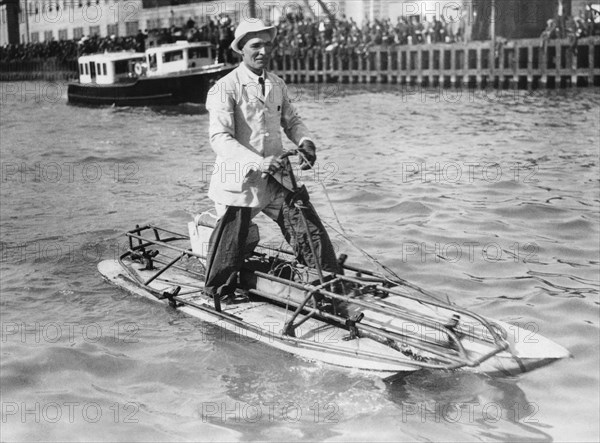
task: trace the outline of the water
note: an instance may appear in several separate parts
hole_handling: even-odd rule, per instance
[[[423,94],[388,87],[308,86],[294,89],[303,118],[316,135],[319,152],[318,175],[302,176],[324,221],[338,228],[319,182],[324,182],[338,217],[355,242],[412,283],[480,313],[514,323],[555,340],[570,350],[575,357],[515,378],[494,378],[463,372],[448,373],[418,372],[390,384],[371,377],[300,360],[261,344],[251,343],[174,311],[131,296],[103,282],[95,267],[100,259],[114,257],[123,247],[121,232],[148,221],[183,232],[191,216],[212,206],[206,195],[206,164],[215,158],[207,142],[207,114],[195,106],[154,109],[79,108],[66,105],[65,86],[29,83],[3,83],[1,126],[2,183],[1,188],[2,440],[90,441],[275,440],[507,441],[598,440],[599,259],[599,91],[594,89],[517,94],[428,92]],[[366,264],[363,256],[335,237],[335,245],[355,262]],[[263,218],[262,237],[276,242],[276,233]]]

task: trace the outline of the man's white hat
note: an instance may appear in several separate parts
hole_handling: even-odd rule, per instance
[[[266,26],[262,20],[257,19],[252,21],[244,20],[240,23],[235,32],[235,38],[231,45],[232,50],[240,54],[242,53],[242,49],[238,47],[239,43],[247,34],[252,33],[258,33],[264,31],[269,32],[271,36],[271,40],[273,40],[277,33],[277,29],[273,26]]]

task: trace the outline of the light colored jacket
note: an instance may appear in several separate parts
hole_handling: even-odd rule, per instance
[[[289,99],[287,87],[282,79],[270,72],[266,74],[264,98],[257,76],[242,64],[218,81],[208,93],[206,106],[210,114],[209,134],[211,146],[217,156],[215,162],[208,195],[213,201],[227,206],[260,207],[266,204],[270,194],[267,190],[268,180],[261,177],[260,167],[265,157],[281,155],[284,151],[281,136],[282,127],[288,138],[297,146],[310,137],[309,133]],[[288,177],[280,172],[273,177],[287,188],[291,187]]]

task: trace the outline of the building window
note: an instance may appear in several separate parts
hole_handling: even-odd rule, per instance
[[[146,28],[149,29],[157,29],[161,28],[161,19],[159,18],[155,19],[148,19],[146,23]]]
[[[39,42],[39,32],[32,32],[31,35],[31,41],[32,43],[36,43]]]
[[[58,36],[59,40],[67,40],[68,38],[68,30],[66,29],[62,29],[58,31]]]
[[[133,21],[131,22],[127,22],[125,23],[126,33],[127,36],[136,35],[138,31],[139,27],[138,21]]]
[[[73,28],[73,39],[81,39],[83,36],[83,27],[75,27],[77,28]]]
[[[103,70],[103,75],[105,75],[106,77],[107,73],[107,64],[105,63],[102,64]]]
[[[89,31],[89,33],[90,37],[95,35],[98,36],[100,35],[100,26],[90,26]]]
[[[53,31],[49,30],[51,31],[45,31],[44,34],[44,41],[49,42],[53,40]]]
[[[116,38],[118,35],[118,24],[108,24],[107,27],[107,35],[110,36],[114,35]]]

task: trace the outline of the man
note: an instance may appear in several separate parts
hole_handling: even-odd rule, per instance
[[[219,62],[227,63],[231,63],[230,56],[229,46],[232,40],[231,20],[228,15],[223,15],[219,20],[217,25],[218,27],[219,40],[218,41],[218,58]]]
[[[283,149],[280,128],[298,148],[301,168],[305,170],[312,167],[316,159],[316,149],[308,131],[288,97],[286,85],[282,79],[266,70],[276,31],[275,26],[265,26],[261,20],[242,22],[235,31],[235,38],[231,45],[232,50],[242,55],[242,63],[213,87],[208,95],[206,106],[210,114],[209,131],[211,146],[217,155],[215,173],[212,177],[208,195],[215,203],[216,212],[219,219],[211,237],[207,262],[205,289],[207,294],[218,299],[232,295],[236,287],[237,275],[243,264],[244,248],[251,219],[262,211],[278,224],[287,241],[293,246],[299,262],[314,267],[318,264],[325,270],[338,272],[338,265],[332,244],[317,214],[308,200],[306,189],[294,193],[285,167],[287,159],[282,159]],[[304,215],[316,254],[313,254],[302,215],[293,202],[302,199]]]

